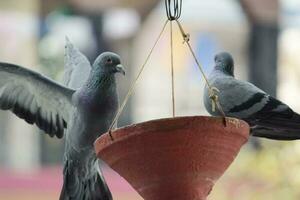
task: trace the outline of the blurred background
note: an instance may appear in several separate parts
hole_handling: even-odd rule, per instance
[[[108,1],[92,0],[0,0],[0,60],[22,65],[42,73],[58,81],[62,82],[65,35],[92,61],[102,52],[109,50],[120,54],[127,73],[126,78],[118,78],[121,101],[122,100],[162,27],[166,18],[163,1],[155,0],[112,0]],[[184,0],[181,21],[185,29],[191,36],[191,43],[207,74],[213,68],[213,56],[220,51],[230,51],[234,57],[236,65],[236,77],[243,80],[249,80],[264,90],[288,104],[296,111],[300,112],[300,0]],[[46,199],[58,199],[62,183],[62,163],[63,141],[51,138],[42,133],[34,126],[30,126],[9,112],[0,111],[0,199],[12,200],[21,198],[25,200]],[[283,142],[252,138],[250,142],[244,147],[235,161],[216,185],[209,197],[212,200],[277,200],[281,199],[292,200],[300,199],[300,141]],[[171,99],[170,57],[169,33],[167,29],[149,62],[136,89],[119,121],[120,126],[157,118],[170,117],[172,113]],[[207,115],[203,107],[202,96],[204,82],[187,48],[183,45],[181,36],[176,27],[174,35],[176,112],[178,116],[189,115]],[[138,200],[142,199],[120,176],[105,166],[104,173],[115,200]]]

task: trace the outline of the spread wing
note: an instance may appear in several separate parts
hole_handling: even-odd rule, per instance
[[[91,65],[87,58],[73,45],[67,37],[66,36],[65,55],[65,64],[64,81],[63,81],[66,86],[73,89],[77,89],[81,87],[85,82],[88,78],[91,69]]]
[[[52,137],[55,135],[59,138],[63,137],[64,128],[66,128],[69,117],[69,112],[72,108],[71,99],[74,90],[69,89],[64,87],[45,77],[40,74],[13,64],[4,63],[0,63],[0,108],[4,110],[10,110],[19,117],[31,124],[36,124],[39,128],[43,130]]]

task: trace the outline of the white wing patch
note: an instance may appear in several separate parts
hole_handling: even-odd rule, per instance
[[[90,73],[91,67],[91,65],[87,58],[73,45],[67,37],[66,36],[65,55],[65,66],[64,79],[63,83],[70,88],[77,90],[79,88],[86,82]]]

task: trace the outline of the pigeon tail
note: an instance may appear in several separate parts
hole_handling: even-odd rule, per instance
[[[100,171],[94,170],[96,171],[90,172],[93,173],[89,175],[89,178],[82,178],[82,179],[78,176],[76,176],[76,171],[78,171],[78,169],[71,170],[73,169],[67,166],[69,165],[65,165],[64,170],[64,181],[62,189],[59,200],[112,200],[112,196]]]
[[[300,115],[294,112],[291,118],[287,118],[279,116],[273,117],[271,118],[273,119],[267,119],[263,120],[263,123],[256,123],[257,125],[251,128],[251,132],[253,136],[262,137],[269,138],[267,139],[282,140],[295,140],[300,139]]]

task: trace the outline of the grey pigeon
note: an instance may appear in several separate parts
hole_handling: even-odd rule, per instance
[[[76,90],[61,85],[35,72],[13,64],[5,63],[0,63],[0,108],[4,110],[10,110],[18,116],[31,124],[35,124],[52,137],[55,136],[59,138],[65,136],[64,171],[63,169],[64,181],[60,197],[60,200],[108,200],[113,198],[107,186],[99,169],[98,162],[93,147],[95,139],[108,130],[118,108],[118,97],[116,88],[115,73],[120,73],[125,74],[118,55],[110,52],[105,52],[98,56],[94,63],[90,68],[90,72],[86,81]],[[69,60],[74,67],[80,67],[73,63],[82,63],[82,60],[88,60],[81,54],[76,54],[77,49],[73,49],[76,56]],[[67,48],[73,48],[67,41]],[[67,50],[67,54],[72,54],[72,51]],[[71,76],[70,81],[74,81]]]
[[[284,140],[289,140],[300,139],[300,115],[296,113],[288,106],[265,92],[249,82],[238,80],[234,77],[234,62],[232,57],[229,53],[223,52],[215,55],[215,67],[209,76],[208,80],[211,85],[219,90],[218,95],[220,104],[226,116],[233,117],[245,120],[251,126],[251,132],[253,136],[263,137],[271,139]],[[209,91],[206,85],[204,93],[204,102],[206,110],[213,116],[220,116],[220,112],[216,109],[212,111],[212,103],[209,97]]]

